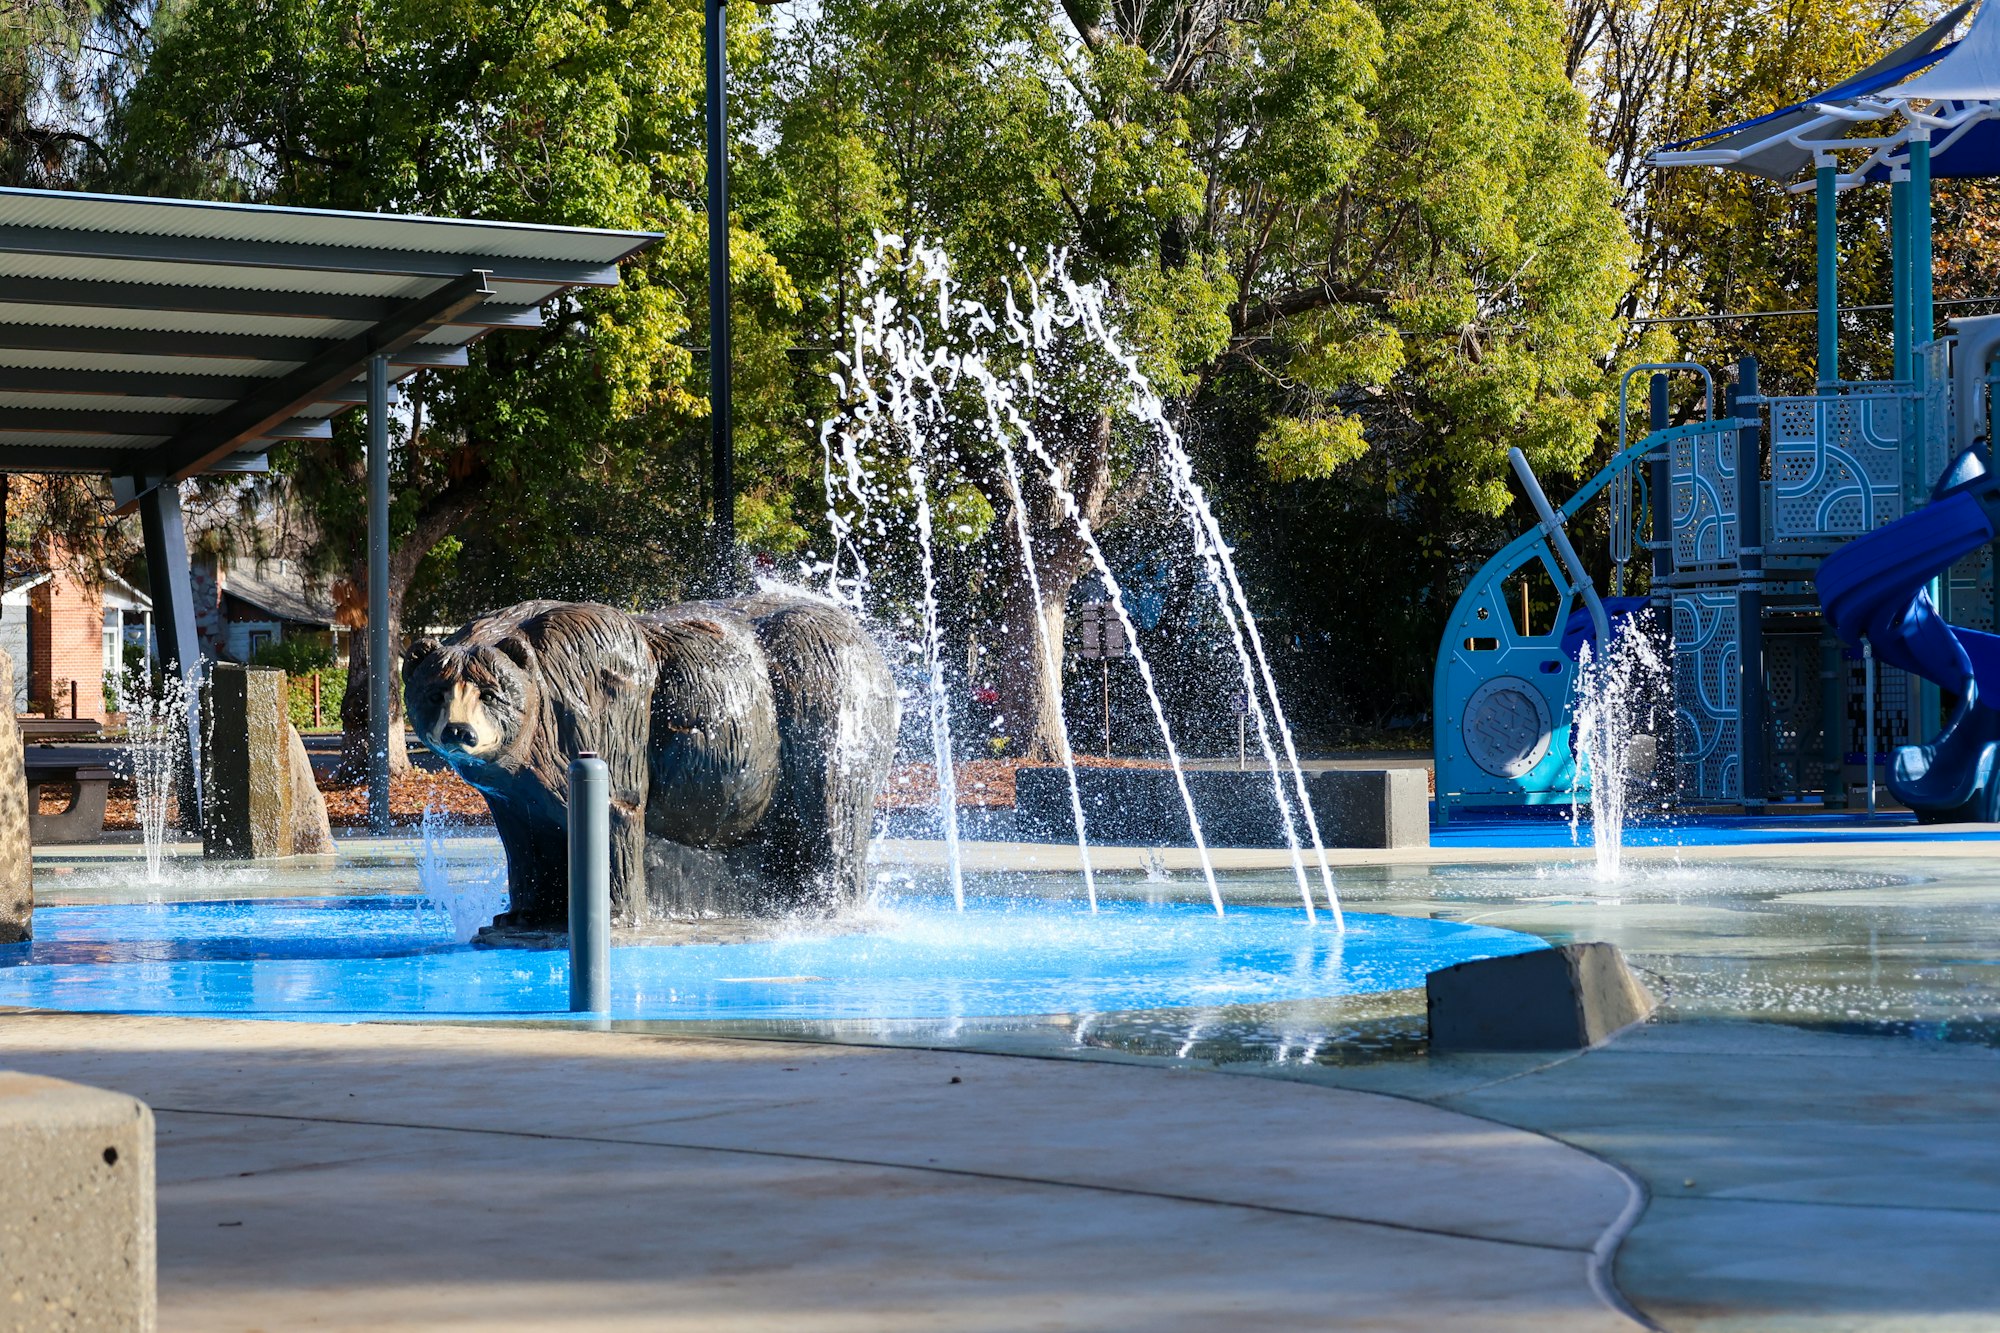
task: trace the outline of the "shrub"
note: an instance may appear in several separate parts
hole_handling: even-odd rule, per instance
[[[283,670],[294,675],[302,676],[332,668],[336,660],[332,647],[301,639],[286,639],[262,645],[253,655],[252,665]]]
[[[295,729],[305,733],[314,729],[312,710],[312,676],[318,676],[321,687],[321,716],[320,729],[338,728],[340,704],[346,690],[348,672],[344,668],[329,668],[324,670],[291,676],[288,684],[290,720]]]

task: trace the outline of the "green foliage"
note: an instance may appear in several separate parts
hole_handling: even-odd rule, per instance
[[[521,570],[573,568],[578,536],[673,561],[688,551],[648,539],[693,527],[700,491],[685,485],[686,459],[702,450],[707,406],[695,345],[704,320],[700,5],[686,0],[345,0],[193,0],[163,12],[145,72],[116,115],[109,182],[123,188],[324,207],[371,209],[658,231],[662,241],[625,269],[623,284],[557,305],[540,333],[495,335],[476,347],[469,370],[417,377],[407,389],[415,411],[393,454],[398,597],[434,548],[440,557],[427,582],[434,601],[478,606],[490,595],[483,572],[438,545],[453,534],[508,553],[508,577]],[[787,320],[799,301],[790,277],[751,231],[735,230],[739,428],[750,530],[775,546],[800,537],[790,493],[802,442],[788,405]],[[356,413],[329,442],[291,445],[278,455],[284,497],[309,509],[324,534],[327,564],[361,581],[362,425]],[[764,40],[746,10],[732,9],[731,55],[739,70],[754,72]],[[639,525],[607,533],[607,517]]]
[[[1361,421],[1338,413],[1324,418],[1281,416],[1272,419],[1257,442],[1257,453],[1270,477],[1282,482],[1326,478],[1339,467],[1360,457],[1367,449]]]
[[[282,670],[297,677],[332,668],[336,656],[330,646],[297,637],[264,644],[253,654],[252,665]]]
[[[1269,0],[1227,7],[1142,0],[832,0],[778,20],[747,5],[729,8],[738,140],[733,144],[738,528],[756,549],[782,555],[821,545],[818,426],[842,410],[827,372],[856,310],[855,270],[884,234],[942,242],[970,296],[992,301],[1058,250],[1080,278],[1102,282],[1145,371],[1170,398],[1268,618],[1282,624],[1352,710],[1418,713],[1438,623],[1466,572],[1521,520],[1504,459],[1518,445],[1556,489],[1605,457],[1616,378],[1626,365],[1679,353],[1717,364],[1756,349],[1770,388],[1812,383],[1811,320],[1640,329],[1630,316],[1810,305],[1812,198],[1728,172],[1642,170],[1651,148],[1790,101],[1863,65],[1939,8],[1819,0]],[[139,28],[60,4],[18,49],[0,39],[0,143],[22,174],[33,152],[6,118],[88,32],[108,32],[117,99],[93,183],[135,191],[655,230],[663,238],[611,289],[554,309],[546,331],[490,337],[465,371],[410,382],[411,418],[395,440],[396,589],[406,616],[445,619],[537,594],[643,603],[684,594],[705,518],[706,414],[700,7],[691,0],[176,0]],[[1081,356],[1047,369],[1066,466],[1087,483],[1100,462],[1109,540],[1135,556],[1185,539],[1144,495],[1151,443],[1129,420],[1091,430],[1125,403],[1106,367]],[[1013,530],[976,417],[960,433],[961,465],[935,474],[936,521],[961,629],[997,618],[982,559],[1008,560]],[[271,499],[308,509],[328,570],[361,578],[360,420],[325,441],[285,446]],[[1993,203],[1983,186],[1939,186],[1940,295],[1985,294]],[[1874,304],[1887,294],[1880,190],[1842,201],[1843,301]],[[1852,342],[1845,374],[1881,377],[1887,338]],[[1886,317],[1866,316],[1849,332],[1886,334]],[[47,159],[74,174],[89,152]]]
[[[340,707],[347,689],[348,671],[343,667],[328,667],[317,671],[291,677],[288,684],[288,717],[295,729],[304,732],[337,728],[341,714]],[[317,723],[313,715],[311,687],[314,676],[320,681],[321,699],[321,713]]]
[[[1593,134],[1607,151],[1641,254],[1626,311],[1665,316],[1798,309],[1815,305],[1815,199],[1811,193],[1791,194],[1785,184],[1713,168],[1646,169],[1643,157],[1665,142],[1681,140],[1793,103],[1856,72],[1944,12],[1944,2],[1886,7],[1863,0],[1757,0],[1727,5],[1705,0],[1668,0],[1643,6],[1631,0],[1571,0],[1571,31],[1578,83],[1590,100]],[[1655,353],[1725,366],[1747,352],[1758,355],[1767,392],[1809,392],[1817,380],[1815,321],[1807,317],[1685,323],[1654,333]],[[1887,191],[1876,187],[1842,196],[1839,227],[1842,305],[1888,302]],[[1854,380],[1889,376],[1888,315],[1872,313],[1846,319],[1841,374]],[[1949,238],[1977,229],[1978,189],[1962,182],[1938,182],[1941,293],[1951,289]]]

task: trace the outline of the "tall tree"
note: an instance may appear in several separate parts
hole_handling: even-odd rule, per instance
[[[840,280],[877,226],[942,239],[976,290],[1018,262],[1011,247],[1068,249],[1073,267],[1110,285],[1114,308],[1155,382],[1174,399],[1240,522],[1279,496],[1331,495],[1398,511],[1409,543],[1396,557],[1414,600],[1438,600],[1452,574],[1454,515],[1492,515],[1505,506],[1504,450],[1518,442],[1542,465],[1574,472],[1596,447],[1627,247],[1581,99],[1565,78],[1562,14],[1546,0],[1289,0],[1248,4],[1070,0],[1059,10],[995,0],[827,5],[787,46],[779,160],[799,197],[798,224],[769,232],[830,326],[849,295]],[[1031,487],[1024,500],[1043,560],[1041,607],[1029,608],[1002,492],[982,485],[994,521],[972,536],[989,547],[1009,653],[997,678],[1010,729],[1035,753],[1053,752],[1053,695],[1025,626],[1035,614],[1056,633],[1083,563],[1060,507]],[[1066,482],[1094,521],[1125,510],[1150,461],[1151,440],[1118,422],[1124,392],[1105,382],[1054,430]],[[1374,555],[1298,549],[1274,533],[1263,554],[1293,603]]]
[[[162,13],[143,74],[118,110],[108,180],[129,189],[295,205],[655,230],[665,239],[626,270],[622,286],[565,300],[538,333],[490,337],[465,371],[412,380],[394,438],[390,618],[397,634],[418,575],[461,549],[463,534],[481,532],[489,553],[525,564],[558,559],[572,531],[594,532],[605,510],[598,497],[650,493],[669,515],[696,506],[678,463],[705,413],[688,336],[700,316],[703,221],[700,5],[679,0],[194,0]],[[282,497],[310,511],[329,570],[366,590],[362,422],[344,418],[330,442],[291,446],[276,455]],[[769,341],[755,335],[765,311],[783,312],[792,300],[785,276],[751,234],[734,239],[746,358],[754,371]],[[349,702],[342,710],[353,758],[365,732],[366,644],[355,634]],[[735,17],[730,32],[733,60],[751,68],[761,41],[747,17]],[[478,570],[457,570],[462,598],[478,595]]]

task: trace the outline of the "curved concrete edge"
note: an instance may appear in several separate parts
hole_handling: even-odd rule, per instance
[[[1660,1331],[1663,1327],[1638,1308],[1621,1289],[1616,1279],[1616,1264],[1619,1250],[1645,1213],[1650,1201],[1643,1182],[1621,1165],[1599,1154],[1578,1148],[1601,1161],[1625,1179],[1629,1192],[1627,1204],[1616,1219],[1607,1227],[1592,1250],[1592,1260],[1589,1271],[1593,1288],[1605,1303],[1648,1329]]]
[[[1296,1327],[1328,1319],[1379,1328],[1606,1330],[1643,1326],[1601,1271],[1635,1205],[1630,1177],[1589,1153],[1498,1121],[1376,1093],[1096,1061],[1022,1059],[971,1053],[549,1030],[127,1018],[35,1013],[0,1022],[0,1060],[144,1092],[163,1116],[162,1283],[178,1322],[282,1321],[334,1290],[348,1315],[412,1320],[479,1308],[507,1283],[523,1302],[546,1301],[551,1277],[599,1302],[647,1298],[705,1328],[752,1327],[751,1314],[800,1327],[1054,1327]],[[420,1272],[445,1304],[402,1311],[390,1299]],[[481,1229],[461,1235],[451,1218],[481,1217]]]
[[[1643,1180],[1627,1166],[1601,1152],[1529,1126],[1457,1107],[1442,1107],[1427,1097],[1379,1089],[1346,1089],[1406,1104],[1450,1111],[1453,1115],[1531,1134],[1564,1149],[1591,1158],[1622,1181],[1627,1193],[1623,1205],[1590,1246],[1587,1273],[1591,1288],[1606,1308],[1649,1330],[1664,1330],[1663,1326],[1635,1304],[1618,1283],[1616,1271],[1621,1248],[1647,1212],[1652,1197]],[[1223,1065],[1212,1066],[1124,1052],[1109,1048],[1080,1048],[1064,1053],[873,1043],[848,1040],[815,1040],[786,1035],[756,1036],[747,1034],[716,1039],[771,1042],[783,1044],[851,1046],[891,1050],[921,1049],[944,1055],[969,1052],[1014,1059],[1181,1068],[1196,1072],[1232,1077],[1260,1076],[1245,1069]],[[1593,1050],[1601,1050],[1627,1033],[1646,1027],[1651,1020],[1643,1016],[1611,1033]],[[1332,1089],[1339,1084],[1316,1080],[1284,1078],[1306,1086]],[[1552,1063],[1564,1062],[1587,1051],[1550,1053]],[[672,1034],[653,1034],[674,1041]]]

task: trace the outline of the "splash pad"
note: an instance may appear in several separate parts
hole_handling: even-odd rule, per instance
[[[1010,885],[969,875],[963,913],[948,892],[885,892],[865,911],[839,921],[774,927],[766,936],[718,943],[632,945],[613,949],[611,1018],[702,1021],[741,1019],[948,1019],[1270,1003],[1410,989],[1438,966],[1544,947],[1535,935],[1411,916],[1351,914],[1345,933],[1307,924],[1297,906],[1237,905],[1218,919],[1206,901],[1123,896],[1100,874],[1097,912],[1079,896],[1071,900],[1008,893]],[[171,902],[42,907],[33,942],[0,951],[0,1004],[76,1011],[330,1021],[405,1019],[501,1020],[561,1017],[567,1008],[568,957],[561,950],[479,949],[458,943],[451,912],[415,894],[384,893],[336,896],[212,897]]]

